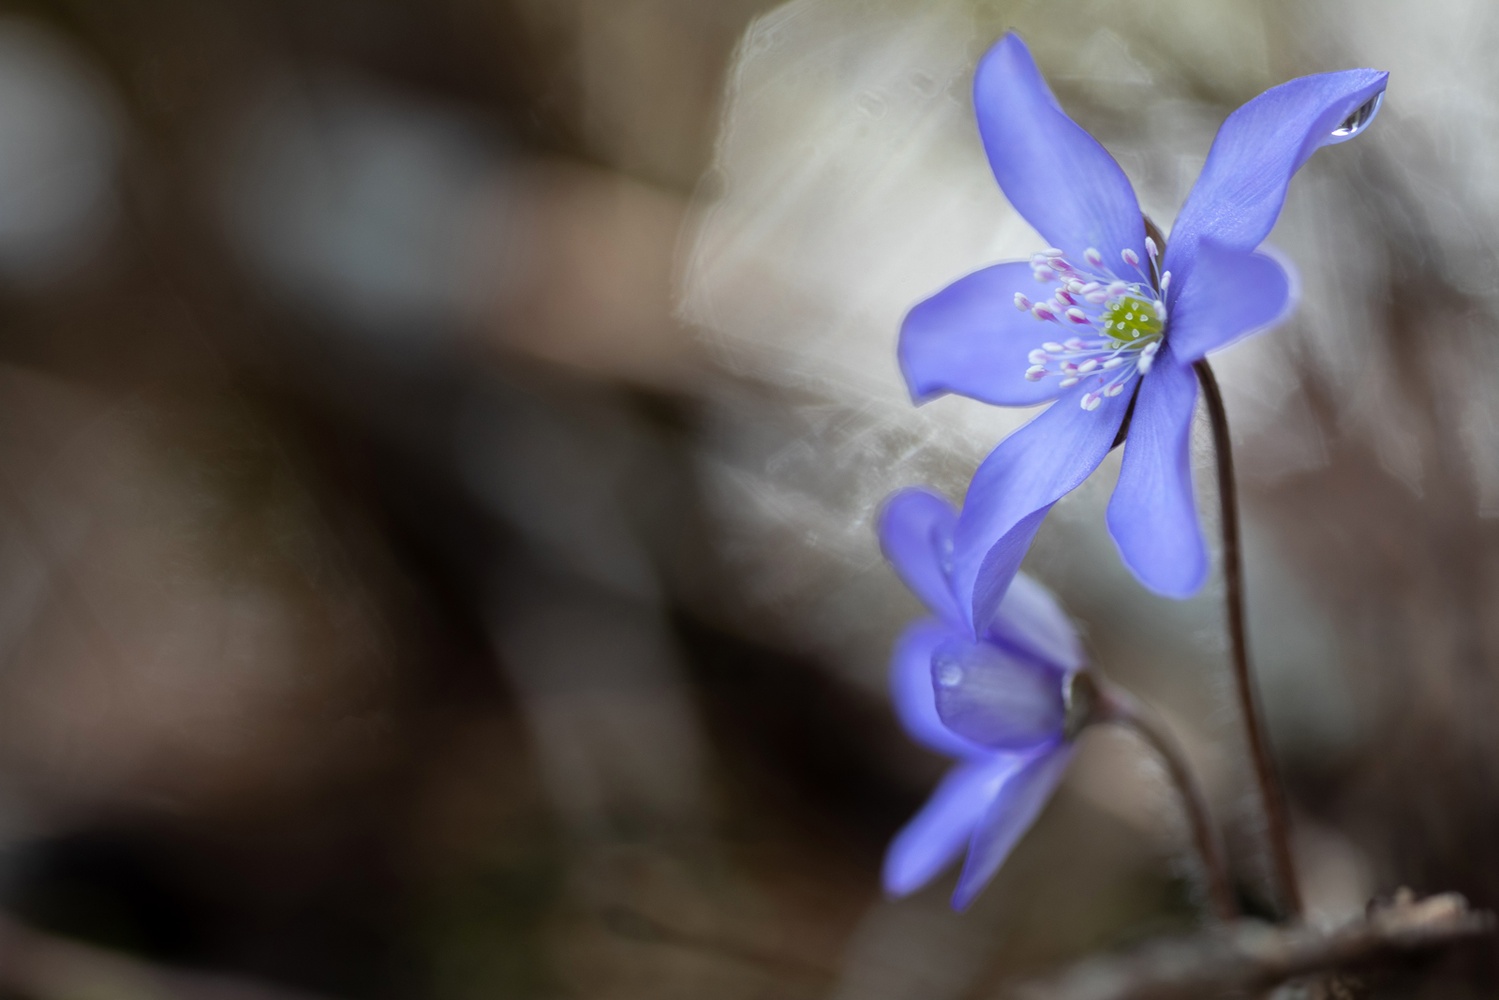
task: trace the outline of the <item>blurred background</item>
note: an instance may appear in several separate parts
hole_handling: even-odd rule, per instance
[[[952,399],[912,408],[894,362],[904,309],[964,272],[1038,247],[992,183],[967,97],[973,62],[1008,27],[1024,33],[1063,104],[1122,161],[1152,218],[1167,229],[1225,114],[1266,87],[1299,74],[1370,64],[1394,74],[1379,125],[1303,169],[1272,240],[1302,271],[1303,306],[1289,325],[1220,356],[1248,516],[1251,632],[1313,918],[1332,921],[1401,886],[1499,899],[1499,429],[1499,120],[1496,10],[1474,0],[1135,4],[864,0],[39,0],[0,5],[0,998],[98,998],[984,998],[1080,957],[1195,926],[1199,884],[1161,777],[1126,736],[1092,733],[1062,791],[973,912],[949,913],[950,877],[899,903],[879,892],[880,854],[944,769],[899,732],[884,696],[889,643],[920,610],[879,557],[871,521],[889,490],[926,482],[955,498],[987,449],[1028,416]],[[1123,571],[1102,526],[1117,457],[1054,512],[1027,564],[1077,615],[1095,663],[1159,704],[1205,778],[1253,908],[1267,897],[1224,652],[1218,583],[1185,604],[1151,598]],[[1393,983],[1391,995],[1490,996],[1499,979],[1493,949],[1474,944]]]

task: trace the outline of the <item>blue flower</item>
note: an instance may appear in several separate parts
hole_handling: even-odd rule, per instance
[[[1319,147],[1352,138],[1373,121],[1388,74],[1364,68],[1300,78],[1268,90],[1234,112],[1223,124],[1163,252],[1149,236],[1130,181],[1106,150],[1061,110],[1020,38],[1008,34],[985,55],[973,86],[979,129],[993,172],[1010,202],[1052,247],[1028,260],[997,264],[964,277],[914,308],[903,323],[899,349],[902,370],[917,403],[951,391],[1005,407],[1057,402],[998,446],[974,476],[958,526],[955,578],[972,599],[962,614],[971,624],[990,621],[1045,513],[1064,495],[1082,483],[1115,445],[1131,408],[1121,474],[1107,513],[1109,529],[1127,566],[1147,587],[1166,596],[1187,597],[1204,584],[1208,563],[1194,503],[1189,458],[1190,427],[1198,389],[1191,365],[1210,351],[1280,320],[1293,304],[1293,279],[1279,262],[1256,250],[1279,215],[1291,177]]]
[[[956,513],[946,501],[923,490],[897,492],[886,504],[879,527],[883,551],[907,585],[921,598],[934,616],[910,626],[896,644],[892,666],[892,695],[901,723],[915,740],[957,762],[922,810],[897,834],[886,855],[883,876],[886,891],[901,896],[919,889],[946,868],[966,846],[967,856],[953,899],[954,908],[965,908],[989,881],[1048,800],[1071,758],[1076,717],[1069,718],[1070,682],[1085,664],[1075,628],[1049,592],[1026,576],[1017,575],[991,619],[979,630],[968,624],[966,597],[951,574]]]

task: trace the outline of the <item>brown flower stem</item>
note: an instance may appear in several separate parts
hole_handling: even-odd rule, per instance
[[[1224,852],[1210,818],[1205,798],[1195,780],[1182,750],[1156,712],[1122,688],[1093,673],[1090,678],[1094,686],[1096,699],[1092,714],[1095,721],[1119,725],[1130,729],[1155,752],[1161,761],[1187,815],[1193,844],[1205,874],[1212,912],[1220,921],[1231,922],[1240,915],[1224,859]]]
[[[1284,796],[1271,755],[1249,659],[1246,622],[1240,522],[1230,436],[1225,407],[1215,375],[1205,359],[1193,364],[1202,388],[1212,430],[1216,460],[1221,520],[1226,609],[1232,666],[1255,778],[1266,822],[1266,832],[1281,905],[1286,915],[1295,919],[1302,914],[1302,901],[1290,849],[1289,828]]]

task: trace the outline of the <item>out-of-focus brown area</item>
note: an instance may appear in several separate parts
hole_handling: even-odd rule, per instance
[[[946,881],[902,902],[879,891],[882,848],[935,783],[943,763],[906,743],[882,697],[886,649],[917,606],[880,562],[870,521],[886,489],[924,481],[953,493],[1012,419],[948,401],[917,411],[905,400],[892,353],[900,312],[923,293],[1032,239],[994,190],[973,137],[964,76],[985,45],[1010,25],[1025,31],[1064,103],[1117,154],[1164,226],[1225,113],[1261,89],[1295,74],[1369,63],[1396,71],[1379,127],[1306,168],[1275,238],[1304,271],[1304,308],[1293,324],[1225,355],[1219,366],[1238,425],[1250,529],[1251,622],[1314,915],[1339,918],[1403,884],[1499,906],[1493,590],[1495,255],[1479,124],[1495,113],[1482,85],[1462,82],[1494,31],[1480,7],[1451,0],[1437,19],[1403,5],[1183,4],[1077,11],[1005,3],[722,0],[54,0],[0,8],[0,907],[0,996],[292,998],[981,998],[1082,956],[1193,926],[1198,887],[1168,795],[1128,738],[1093,735],[1062,792],[972,913],[949,912]],[[1216,593],[1179,606],[1140,594],[1099,532],[1106,482],[1059,507],[1029,564],[1078,615],[1097,663],[1159,702],[1202,773],[1237,856],[1247,905],[1264,899],[1235,720],[1224,694]],[[1499,969],[1482,941],[1397,977],[1390,995],[1486,996]],[[1440,59],[1414,41],[1428,22],[1469,26]]]

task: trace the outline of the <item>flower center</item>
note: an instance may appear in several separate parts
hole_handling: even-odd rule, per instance
[[[1108,303],[1104,310],[1102,328],[1105,335],[1116,347],[1123,348],[1143,340],[1147,342],[1161,339],[1165,324],[1155,310],[1154,304],[1134,295],[1128,294]]]
[[[1167,319],[1164,297],[1171,274],[1159,272],[1157,247],[1153,239],[1147,238],[1148,274],[1136,253],[1126,248],[1120,253],[1121,271],[1105,266],[1103,254],[1091,248],[1085,251],[1083,267],[1068,260],[1060,250],[1048,250],[1031,258],[1036,281],[1058,285],[1052,298],[1034,303],[1022,293],[1015,294],[1015,305],[1044,322],[1055,323],[1076,332],[1073,336],[1044,342],[1029,354],[1026,378],[1032,382],[1056,376],[1062,389],[1085,384],[1079,403],[1086,410],[1098,409],[1104,398],[1121,395],[1136,379],[1149,371],[1166,335]]]

